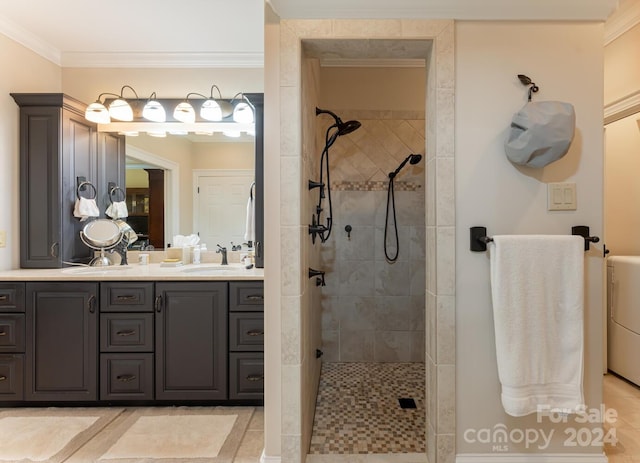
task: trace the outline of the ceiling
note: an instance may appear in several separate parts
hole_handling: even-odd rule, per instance
[[[0,32],[63,67],[221,67],[221,68],[263,67],[263,50],[264,0],[111,0],[99,3],[86,0],[0,0]],[[607,18],[617,4],[616,0],[288,0],[267,0],[280,18],[415,18],[480,19],[602,20]]]

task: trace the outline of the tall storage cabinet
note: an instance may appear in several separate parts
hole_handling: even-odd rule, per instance
[[[96,125],[84,119],[85,104],[69,96],[59,93],[32,94],[13,93],[12,96],[20,108],[20,267],[25,268],[55,268],[63,266],[63,262],[87,262],[91,251],[79,240],[79,232],[84,224],[72,215],[77,194],[78,180],[83,179],[92,183],[96,188],[96,192],[87,187],[81,194],[87,198],[95,195],[103,215],[105,194],[109,195],[106,182],[111,181],[120,185],[124,182],[124,153],[123,142],[117,138],[107,139],[99,145]]]

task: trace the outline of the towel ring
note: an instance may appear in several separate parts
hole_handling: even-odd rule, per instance
[[[97,192],[96,188],[91,182],[87,181],[83,181],[78,184],[76,192],[77,194],[77,198],[80,199],[82,198],[80,192],[83,191],[86,186],[90,186],[93,191],[93,196],[85,199],[95,199],[97,196]]]
[[[112,187],[109,192],[109,199],[111,204],[113,204],[115,196],[119,191],[122,195],[122,197],[121,201],[124,201],[126,198],[126,194],[123,189],[117,186],[116,187]]]

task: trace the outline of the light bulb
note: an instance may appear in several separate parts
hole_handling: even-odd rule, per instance
[[[200,115],[203,119],[211,121],[221,121],[223,116],[222,115],[222,110],[220,106],[216,100],[212,99],[207,99],[202,105],[200,111]]]
[[[148,100],[143,109],[142,116],[146,119],[153,122],[166,122],[166,112],[163,106],[156,100]]]

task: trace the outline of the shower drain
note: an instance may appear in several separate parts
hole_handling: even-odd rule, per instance
[[[399,404],[402,409],[416,409],[417,407],[414,399],[412,398],[398,398]]]

